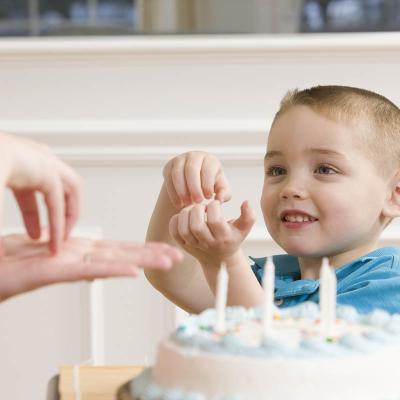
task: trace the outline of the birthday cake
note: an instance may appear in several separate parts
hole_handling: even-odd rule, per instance
[[[223,334],[215,332],[217,315],[215,309],[209,309],[198,315],[191,316],[167,339],[160,344],[155,366],[147,369],[127,386],[131,397],[136,400],[286,400],[292,399],[345,400],[400,400],[400,315],[391,315],[378,309],[367,315],[360,315],[353,307],[341,306],[337,308],[335,321],[331,336],[326,336],[321,329],[320,310],[318,304],[307,302],[295,307],[273,310],[273,321],[266,336],[262,321],[262,310],[237,307],[227,307],[225,317],[226,326]]]

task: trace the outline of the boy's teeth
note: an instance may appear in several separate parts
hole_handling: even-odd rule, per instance
[[[286,215],[284,219],[289,222],[305,222],[314,221],[315,219],[315,218],[307,216],[301,215]]]

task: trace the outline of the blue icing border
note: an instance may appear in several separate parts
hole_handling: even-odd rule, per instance
[[[242,307],[227,307],[226,312],[226,322],[228,333],[219,340],[211,336],[216,317],[215,309],[209,309],[198,315],[192,315],[170,336],[171,340],[180,346],[188,349],[201,350],[206,352],[218,354],[222,353],[241,356],[264,358],[283,357],[315,358],[351,355],[355,352],[373,352],[390,342],[400,346],[400,340],[396,337],[400,332],[400,315],[391,315],[381,310],[375,310],[369,314],[361,315],[352,306],[337,306],[337,317],[350,322],[363,324],[374,328],[368,334],[356,335],[347,335],[336,341],[329,342],[323,338],[314,337],[301,340],[297,348],[290,348],[272,338],[268,338],[258,346],[248,346],[233,335],[229,334],[229,330],[234,328],[236,324],[247,320],[260,319],[262,313],[260,308],[246,309]],[[319,306],[313,302],[306,302],[296,306],[279,310],[283,317],[318,319],[319,315]]]
[[[144,371],[129,383],[130,394],[134,396],[134,400],[242,400],[242,397],[238,395],[233,395],[213,396],[212,399],[208,399],[203,393],[197,392],[189,392],[175,388],[164,388],[152,382],[151,372],[153,368],[146,368]]]

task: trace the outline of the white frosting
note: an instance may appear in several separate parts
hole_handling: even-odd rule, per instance
[[[235,307],[227,308],[226,335],[219,335],[214,332],[215,310],[208,310],[197,316],[192,316],[168,339],[162,342],[159,348],[156,364],[152,371],[148,370],[130,386],[137,399],[148,400],[256,400],[264,399],[279,400],[297,399],[324,400],[400,400],[400,369],[398,365],[400,358],[400,315],[391,316],[384,311],[376,311],[363,317],[350,307],[342,307],[337,310],[338,319],[333,337],[327,338],[321,336],[318,306],[313,303],[305,303],[298,307],[276,311],[273,329],[267,338],[261,338],[260,310]]]
[[[269,360],[250,357],[211,354],[203,351],[184,349],[169,341],[165,341],[160,346],[157,361],[153,371],[153,382],[162,387],[177,388],[184,392],[196,392],[203,393],[207,399],[229,395],[235,395],[244,400],[259,400],[263,399],[284,400],[294,399],[321,400],[384,400],[397,393],[400,399],[400,370],[398,366],[400,350],[394,354],[390,351],[368,355],[357,354],[347,357],[306,359],[292,358],[277,358]]]

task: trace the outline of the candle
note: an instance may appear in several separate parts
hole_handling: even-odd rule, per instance
[[[226,329],[225,322],[225,310],[227,301],[228,283],[228,274],[226,266],[223,262],[218,273],[217,281],[216,296],[215,306],[216,312],[216,322],[214,328],[216,332],[221,334],[225,333]]]
[[[320,295],[321,330],[323,335],[327,337],[333,336],[335,324],[336,318],[336,297],[337,283],[335,271],[331,267],[329,264],[328,258],[324,256],[322,263],[320,274],[320,287],[319,291]]]
[[[263,316],[262,327],[263,325],[263,337],[267,336],[271,332],[274,310],[274,298],[275,270],[275,266],[271,256],[267,260],[266,265],[264,269],[263,284],[264,293]]]
[[[91,357],[93,365],[103,365],[105,362],[105,353],[104,355],[105,346],[104,329],[105,331],[104,316],[104,290],[103,281],[97,279],[89,284],[90,296],[90,315]]]

